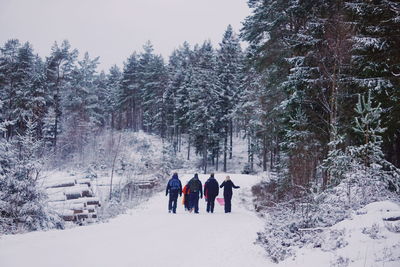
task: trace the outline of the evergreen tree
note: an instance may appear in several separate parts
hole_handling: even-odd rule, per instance
[[[139,65],[137,53],[133,53],[124,64],[124,70],[123,70],[120,88],[118,96],[118,100],[117,104],[121,114],[121,118],[125,114],[125,118],[122,127],[132,129],[136,131],[140,129],[141,107],[141,97],[139,83],[138,69]]]
[[[380,104],[374,106],[370,90],[367,97],[359,95],[355,110],[357,115],[353,129],[358,135],[358,144],[348,148],[349,153],[358,166],[363,166],[362,170],[364,171],[365,179],[369,179],[378,181],[382,180],[386,182],[388,187],[390,187],[398,192],[400,191],[400,171],[384,158],[381,146],[382,146],[382,135],[386,129],[381,127],[381,115],[383,111]],[[365,186],[365,181],[362,182]]]
[[[262,92],[262,85],[261,76],[253,67],[249,67],[249,69],[245,72],[244,77],[241,83],[240,93],[239,97],[240,97],[239,103],[235,110],[235,116],[238,121],[240,128],[245,130],[245,138],[247,139],[248,151],[248,172],[253,172],[254,168],[255,156],[262,150],[257,135],[262,128],[262,117],[263,111],[259,95],[260,96]]]
[[[85,53],[84,58],[78,62],[79,67],[76,67],[71,74],[71,88],[67,91],[63,104],[67,112],[63,117],[65,127],[65,131],[63,135],[64,139],[64,146],[65,152],[69,153],[77,150],[81,153],[84,145],[88,143],[88,139],[91,132],[94,133],[104,124],[100,110],[96,84],[96,70],[98,63],[98,58],[90,59],[89,54]]]
[[[105,112],[109,114],[110,118],[109,125],[110,123],[111,128],[115,128],[120,129],[121,125],[120,126],[120,122],[117,127],[116,122],[116,116],[118,121],[120,121],[121,116],[118,112],[118,99],[121,88],[121,84],[122,74],[119,68],[115,65],[111,67],[108,75],[107,75],[105,99],[104,103],[105,107]]]
[[[48,93],[50,94],[50,106],[52,106],[55,112],[55,120],[53,124],[54,133],[52,134],[53,138],[53,146],[56,151],[57,148],[58,135],[61,131],[60,128],[60,119],[63,111],[62,102],[63,97],[65,92],[69,89],[69,83],[71,80],[71,74],[73,70],[76,59],[78,55],[78,50],[71,50],[71,47],[68,41],[64,40],[60,47],[56,41],[51,50],[51,55],[47,58],[46,63],[47,66],[46,71],[46,77],[48,89]]]
[[[177,63],[172,74],[170,74],[170,83],[168,88],[166,92],[170,93],[175,94],[174,106],[175,114],[174,124],[173,125],[177,141],[176,142],[179,151],[181,147],[181,137],[183,133],[188,133],[190,124],[189,117],[189,92],[194,72],[193,68],[194,66],[194,52],[190,48],[189,44],[185,42],[182,46],[177,52]],[[189,135],[188,140],[188,154],[187,158],[189,159],[190,155],[190,151],[191,139]]]
[[[218,132],[220,128],[219,122],[221,117],[219,106],[220,87],[218,82],[218,78],[215,71],[217,66],[216,55],[214,50],[210,42],[206,40],[203,45],[194,51],[196,59],[193,69],[192,75],[188,90],[189,102],[189,111],[188,115],[190,124],[189,134],[190,134],[197,152],[203,157],[203,166],[205,174],[207,170],[208,153],[211,151],[218,150],[220,141]]]
[[[345,3],[349,18],[354,26],[355,30],[354,43],[352,49],[353,55],[352,68],[354,71],[352,82],[354,87],[358,88],[358,92],[365,93],[370,90],[373,97],[380,102],[385,115],[382,119],[382,124],[387,129],[383,135],[383,142],[382,146],[387,158],[398,167],[400,167],[400,109],[398,104],[400,101],[400,93],[398,89],[400,86],[400,52],[398,48],[400,45],[400,3],[394,0],[384,1],[376,1],[346,0]]]
[[[231,25],[229,25],[224,34],[218,53],[218,72],[219,86],[221,87],[220,100],[220,109],[223,111],[221,120],[222,124],[221,126],[224,133],[224,145],[223,149],[224,161],[224,171],[226,171],[228,149],[229,151],[229,158],[232,158],[233,120],[233,112],[234,108],[237,104],[241,75],[242,65],[241,67],[242,59],[241,50],[238,38],[234,33]],[[228,137],[230,137],[230,142],[228,146]]]
[[[165,66],[162,57],[153,54],[153,45],[148,41],[143,47],[144,51],[140,56],[138,69],[140,94],[142,99],[141,106],[142,129],[150,133],[157,133],[164,137],[165,131],[164,125],[165,119],[163,112],[163,96],[167,79]]]
[[[19,41],[15,39],[11,39],[5,43],[4,47],[1,48],[0,65],[0,98],[3,102],[2,107],[2,120],[3,126],[8,130],[3,133],[7,139],[11,138],[14,134],[16,121],[15,117],[13,113],[14,105],[14,99],[16,95],[16,90],[15,85],[17,78],[16,76],[18,51],[21,45]]]

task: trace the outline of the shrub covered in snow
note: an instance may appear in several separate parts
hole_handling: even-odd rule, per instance
[[[342,238],[345,233],[334,231],[324,231],[329,227],[349,217],[356,212],[361,213],[359,209],[367,204],[377,201],[391,199],[395,201],[399,200],[398,194],[388,190],[388,185],[377,178],[367,176],[361,171],[347,175],[353,178],[342,181],[339,185],[318,193],[298,187],[285,185],[274,180],[268,183],[261,183],[253,188],[253,193],[258,197],[255,201],[256,208],[266,219],[265,231],[259,233],[258,242],[263,245],[268,254],[276,263],[295,254],[297,248],[309,245],[330,251],[346,246],[346,241]],[[375,239],[382,238],[379,227],[373,225],[364,229],[363,233]],[[396,224],[389,224],[386,228],[396,231]]]
[[[28,120],[26,134],[13,141],[0,140],[0,233],[12,233],[58,227],[62,227],[62,223],[57,215],[49,210],[46,204],[47,197],[43,189],[40,185],[41,177],[41,163],[36,156],[40,145],[33,137],[34,125]]]

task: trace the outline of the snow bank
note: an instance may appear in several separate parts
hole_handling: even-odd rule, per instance
[[[279,265],[285,266],[382,266],[391,267],[400,266],[400,205],[390,201],[373,202],[352,214],[351,218],[342,221],[329,228],[323,230],[321,234],[310,244],[298,250],[295,257],[286,260]]]

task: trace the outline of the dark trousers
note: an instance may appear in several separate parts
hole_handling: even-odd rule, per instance
[[[169,193],[169,197],[168,210],[170,211],[174,211],[172,212],[176,213],[177,203],[178,196],[178,192],[171,192]]]
[[[190,201],[190,196],[191,195],[188,194],[184,195],[184,204],[185,210],[189,210],[190,208],[189,199]]]
[[[189,196],[190,196],[190,202],[189,200],[190,209],[193,209],[194,207],[194,210],[197,214],[199,211],[199,206],[198,208],[199,200],[199,192],[191,192]]]
[[[225,204],[224,209],[225,209],[225,213],[231,212],[231,204],[232,194],[224,194],[224,200]]]
[[[214,212],[215,200],[216,196],[214,195],[210,195],[212,196],[208,196],[207,199],[207,212],[211,212],[212,213]]]

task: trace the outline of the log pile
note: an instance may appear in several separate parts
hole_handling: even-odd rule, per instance
[[[146,192],[155,188],[159,185],[159,181],[156,179],[150,179],[148,180],[135,180],[128,183],[122,188],[122,195],[123,199],[127,200],[131,200],[137,196],[145,193]]]
[[[54,208],[65,221],[70,221],[78,223],[87,222],[94,222],[97,218],[97,209],[100,205],[100,201],[94,194],[90,180],[86,179],[70,179],[68,180],[64,180],[52,182],[53,183],[47,185],[46,189],[50,199],[49,205]]]

